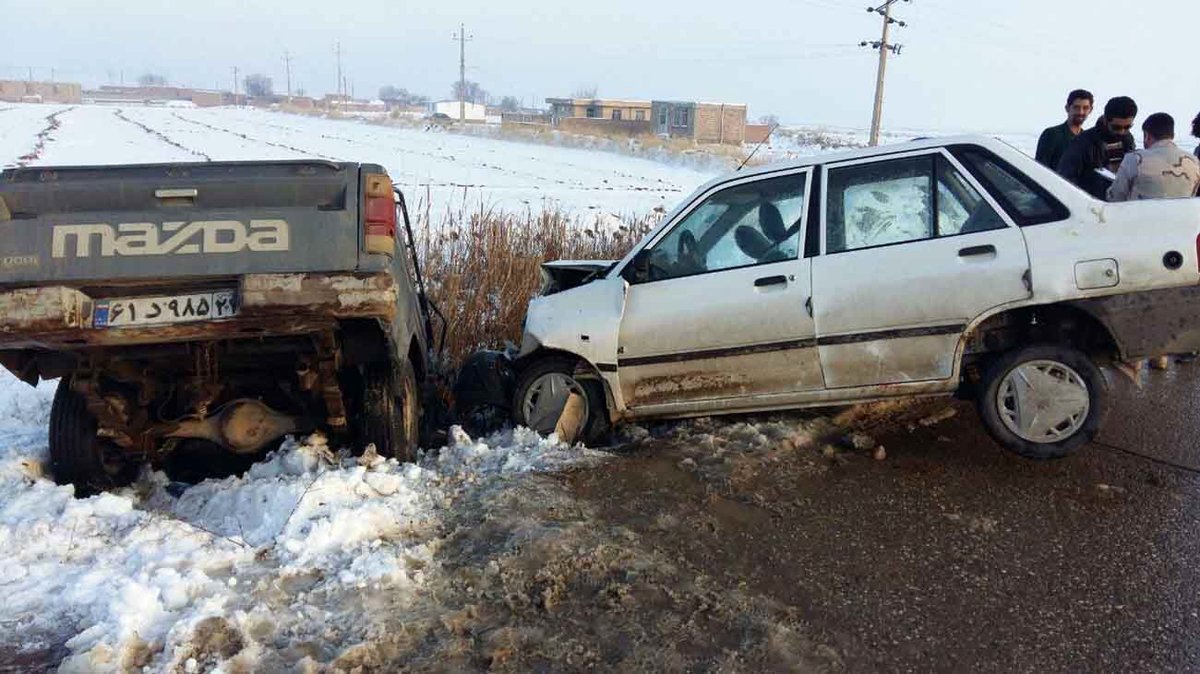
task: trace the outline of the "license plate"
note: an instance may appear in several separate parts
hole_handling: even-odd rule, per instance
[[[101,299],[94,303],[93,326],[99,328],[158,325],[229,318],[237,314],[236,292],[231,289],[218,291],[146,297]]]

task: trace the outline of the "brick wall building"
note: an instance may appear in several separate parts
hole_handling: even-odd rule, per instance
[[[37,82],[13,80],[0,80],[0,101],[9,102],[34,102],[76,104],[82,103],[82,85],[75,83]]]

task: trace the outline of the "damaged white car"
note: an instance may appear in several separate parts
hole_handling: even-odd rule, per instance
[[[557,431],[592,442],[622,419],[672,418],[844,404],[906,396],[956,393],[974,396],[987,429],[1002,445],[1028,458],[1058,458],[1092,439],[1103,419],[1107,384],[1098,365],[1200,350],[1200,199],[1112,204],[1097,201],[1025,155],[994,138],[962,137],[859,150],[726,175],[695,191],[621,261],[546,264],[544,294],[531,302],[516,366],[512,408],[517,421],[545,433]]]

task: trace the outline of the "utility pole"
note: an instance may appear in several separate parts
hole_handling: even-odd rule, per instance
[[[465,42],[473,39],[473,35],[467,35],[465,31],[465,24],[460,24],[460,32],[452,38],[458,40],[460,44],[460,77],[459,84],[460,122],[465,120],[465,103],[466,91],[465,68]]]
[[[878,14],[883,17],[882,32],[880,41],[862,41],[859,46],[869,46],[879,51],[879,59],[873,112],[869,144],[873,146],[879,145],[886,67],[889,52],[899,56],[903,45],[889,43],[890,27],[894,23],[901,27],[907,26],[906,22],[891,18],[891,6],[901,0],[885,0],[883,4],[877,7],[868,7],[866,11]],[[909,2],[912,0],[903,0]]]
[[[232,67],[233,79],[233,101],[234,107],[238,107],[238,78],[239,70],[237,66]]]
[[[341,52],[340,41],[338,41],[335,48],[337,63],[337,101],[340,106],[343,98],[344,82],[342,73],[341,56]]]
[[[287,94],[288,102],[292,103],[291,71],[292,58],[289,53],[285,50],[284,58],[287,87]]]

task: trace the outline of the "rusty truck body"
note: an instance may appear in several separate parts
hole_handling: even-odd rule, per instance
[[[25,382],[60,379],[51,414],[50,451],[56,478],[85,492],[129,482],[142,462],[163,460],[173,453],[215,448],[246,455],[262,454],[289,433],[321,429],[335,437],[404,458],[415,450],[420,428],[420,383],[426,371],[430,335],[420,276],[401,227],[403,199],[381,166],[303,160],[293,161],[24,168],[0,172],[0,363]]]

